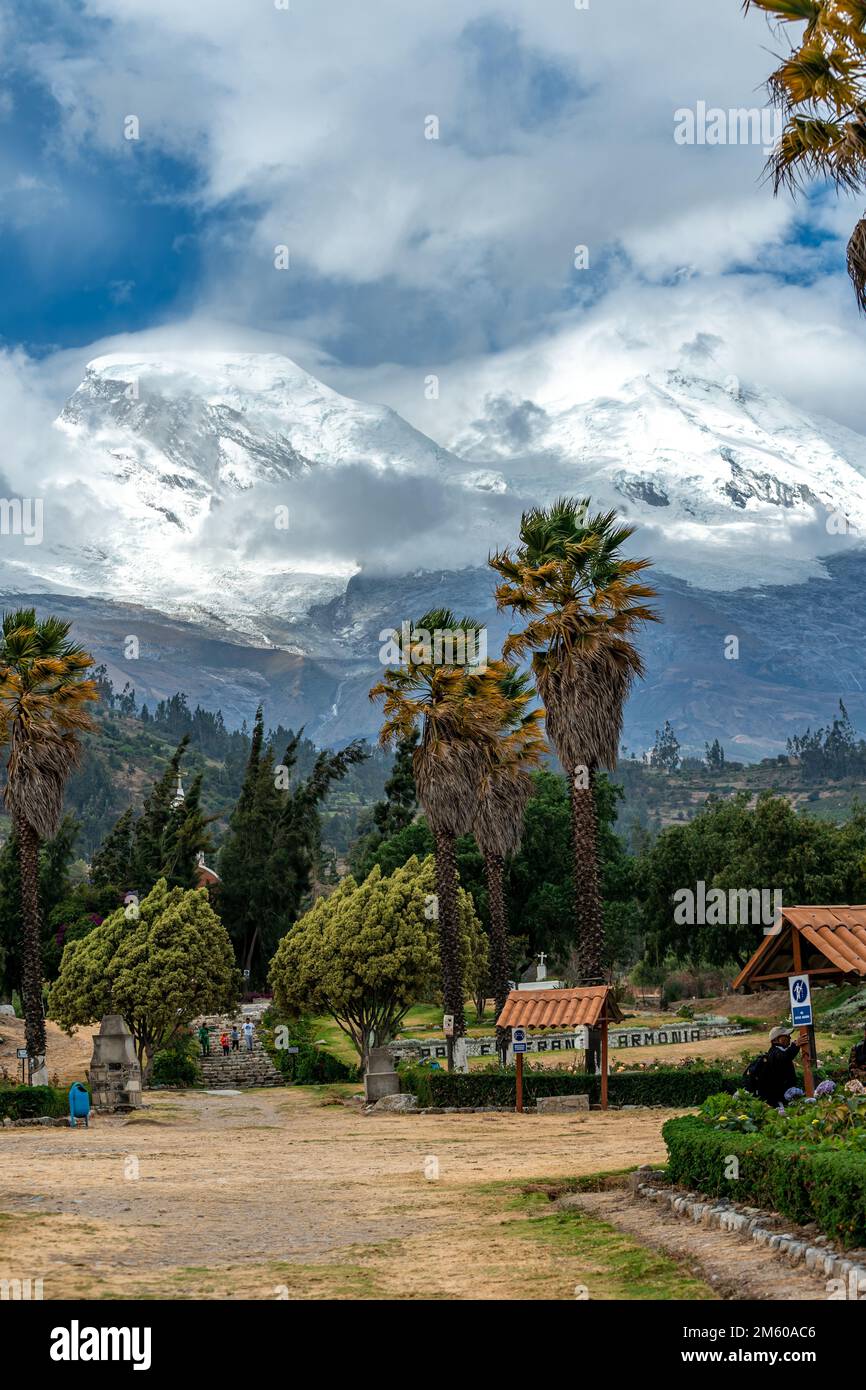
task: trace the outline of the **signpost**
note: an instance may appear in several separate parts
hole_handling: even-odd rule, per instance
[[[512,1048],[515,1055],[516,1069],[516,1107],[517,1113],[523,1113],[523,1056],[527,1047],[526,1028],[522,1026],[515,1026],[512,1030]]]
[[[807,1031],[806,1045],[803,1052],[804,1085],[807,1096],[811,1097],[814,1093],[814,1068],[817,1063],[810,977],[808,972],[803,972],[799,933],[794,933],[794,964],[799,973],[788,976],[792,1026]]]
[[[792,1021],[794,1027],[811,1027],[813,1023],[813,1018],[809,976],[805,974],[788,976]]]

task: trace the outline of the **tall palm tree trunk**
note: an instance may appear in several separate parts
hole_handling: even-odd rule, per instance
[[[454,836],[447,831],[440,831],[435,834],[435,876],[438,906],[438,920],[443,988],[444,1012],[454,1017],[454,1038],[464,1036],[466,1030],[459,944],[459,913],[457,893],[457,871]],[[453,1061],[453,1045],[448,1039],[448,1060],[450,1069]]]
[[[504,859],[501,855],[489,854],[485,856],[485,872],[488,890],[490,928],[490,978],[495,1007],[495,1015],[497,1019],[504,1008],[508,993],[508,956],[507,929],[504,888]],[[497,1050],[503,1054],[507,1045],[509,1029],[496,1027]]]
[[[25,1020],[25,1038],[29,1059],[44,1058],[46,1046],[46,1037],[42,995],[43,978],[41,940],[41,917],[38,888],[38,870],[39,840],[33,828],[23,816],[15,816],[15,823],[19,852],[22,916],[22,998]]]
[[[571,801],[575,917],[578,934],[575,956],[579,983],[590,984],[602,982],[602,958],[604,946],[604,928],[598,864],[598,829],[594,787],[595,774],[590,771],[588,788],[571,787]],[[600,1064],[601,1040],[599,1029],[589,1029],[587,1065],[591,1073],[597,1071]]]
[[[586,789],[573,789],[571,795],[575,912],[578,934],[576,949],[578,972],[582,983],[599,983],[602,978],[602,959],[604,944],[604,929],[598,865],[598,828],[595,802],[592,785]]]

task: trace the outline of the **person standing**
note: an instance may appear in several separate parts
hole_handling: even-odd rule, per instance
[[[783,1025],[772,1028],[769,1035],[770,1047],[759,1073],[757,1083],[757,1093],[768,1105],[779,1106],[783,1102],[786,1092],[797,1087],[797,1078],[793,1062],[800,1050],[801,1043],[791,1041],[790,1029]]]
[[[248,1018],[243,1025],[243,1032],[246,1044],[247,1051],[252,1053],[254,1038],[254,1026]]]
[[[231,1049],[234,1053],[239,1050],[240,1034],[236,1024],[233,1024],[231,1030]]]
[[[220,1036],[220,1042],[224,1056],[228,1056],[230,1051],[229,1044],[229,1036],[227,1032],[223,1031]]]
[[[863,1039],[852,1047],[849,1059],[849,1072],[850,1078],[866,1084],[866,1024],[864,1024]]]
[[[205,1057],[210,1055],[210,1035],[209,1030],[203,1022],[196,1033],[199,1041],[201,1052],[201,1056]]]

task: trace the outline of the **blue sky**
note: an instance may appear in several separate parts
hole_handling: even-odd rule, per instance
[[[2,343],[39,360],[149,335],[182,333],[204,346],[218,324],[220,339],[261,337],[355,390],[373,382],[412,414],[401,372],[411,381],[432,364],[471,374],[613,313],[630,318],[628,303],[653,302],[653,321],[624,335],[677,334],[691,304],[697,330],[725,334],[758,306],[785,322],[784,291],[814,291],[843,339],[859,328],[844,282],[844,243],[858,207],[818,193],[794,206],[760,182],[763,154],[758,148],[681,148],[672,139],[674,111],[683,104],[760,105],[773,41],[760,14],[743,17],[738,4],[667,0],[663,15],[640,0],[593,0],[585,12],[566,0],[447,0],[407,7],[402,0],[292,0],[288,11],[269,0],[148,0],[0,0],[0,290]],[[290,272],[274,270],[274,247],[290,246]],[[575,245],[590,247],[590,271],[574,270]],[[141,138],[124,140],[124,121],[135,114]],[[431,114],[440,122],[439,139],[424,139]]]

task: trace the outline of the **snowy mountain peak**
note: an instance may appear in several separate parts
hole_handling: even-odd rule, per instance
[[[275,354],[195,353],[114,355],[97,358],[87,366],[85,378],[62,410],[58,424],[71,435],[85,436],[104,453],[110,472],[116,459],[122,467],[130,456],[144,469],[170,480],[178,468],[182,486],[197,478],[210,488],[223,484],[243,488],[260,478],[290,477],[311,464],[330,465],[361,461],[376,467],[411,471],[450,464],[449,455],[387,407],[352,400],[329,388],[286,357]]]
[[[486,413],[455,440],[453,448],[474,463],[495,464],[519,491],[540,494],[546,501],[562,492],[581,492],[628,515],[642,527],[640,542],[662,568],[710,589],[735,587],[756,581],[792,582],[823,573],[820,557],[866,534],[866,439],[840,425],[808,415],[785,400],[731,378],[721,383],[674,370],[626,380],[615,394],[583,402],[540,404],[503,396],[488,401]]]

